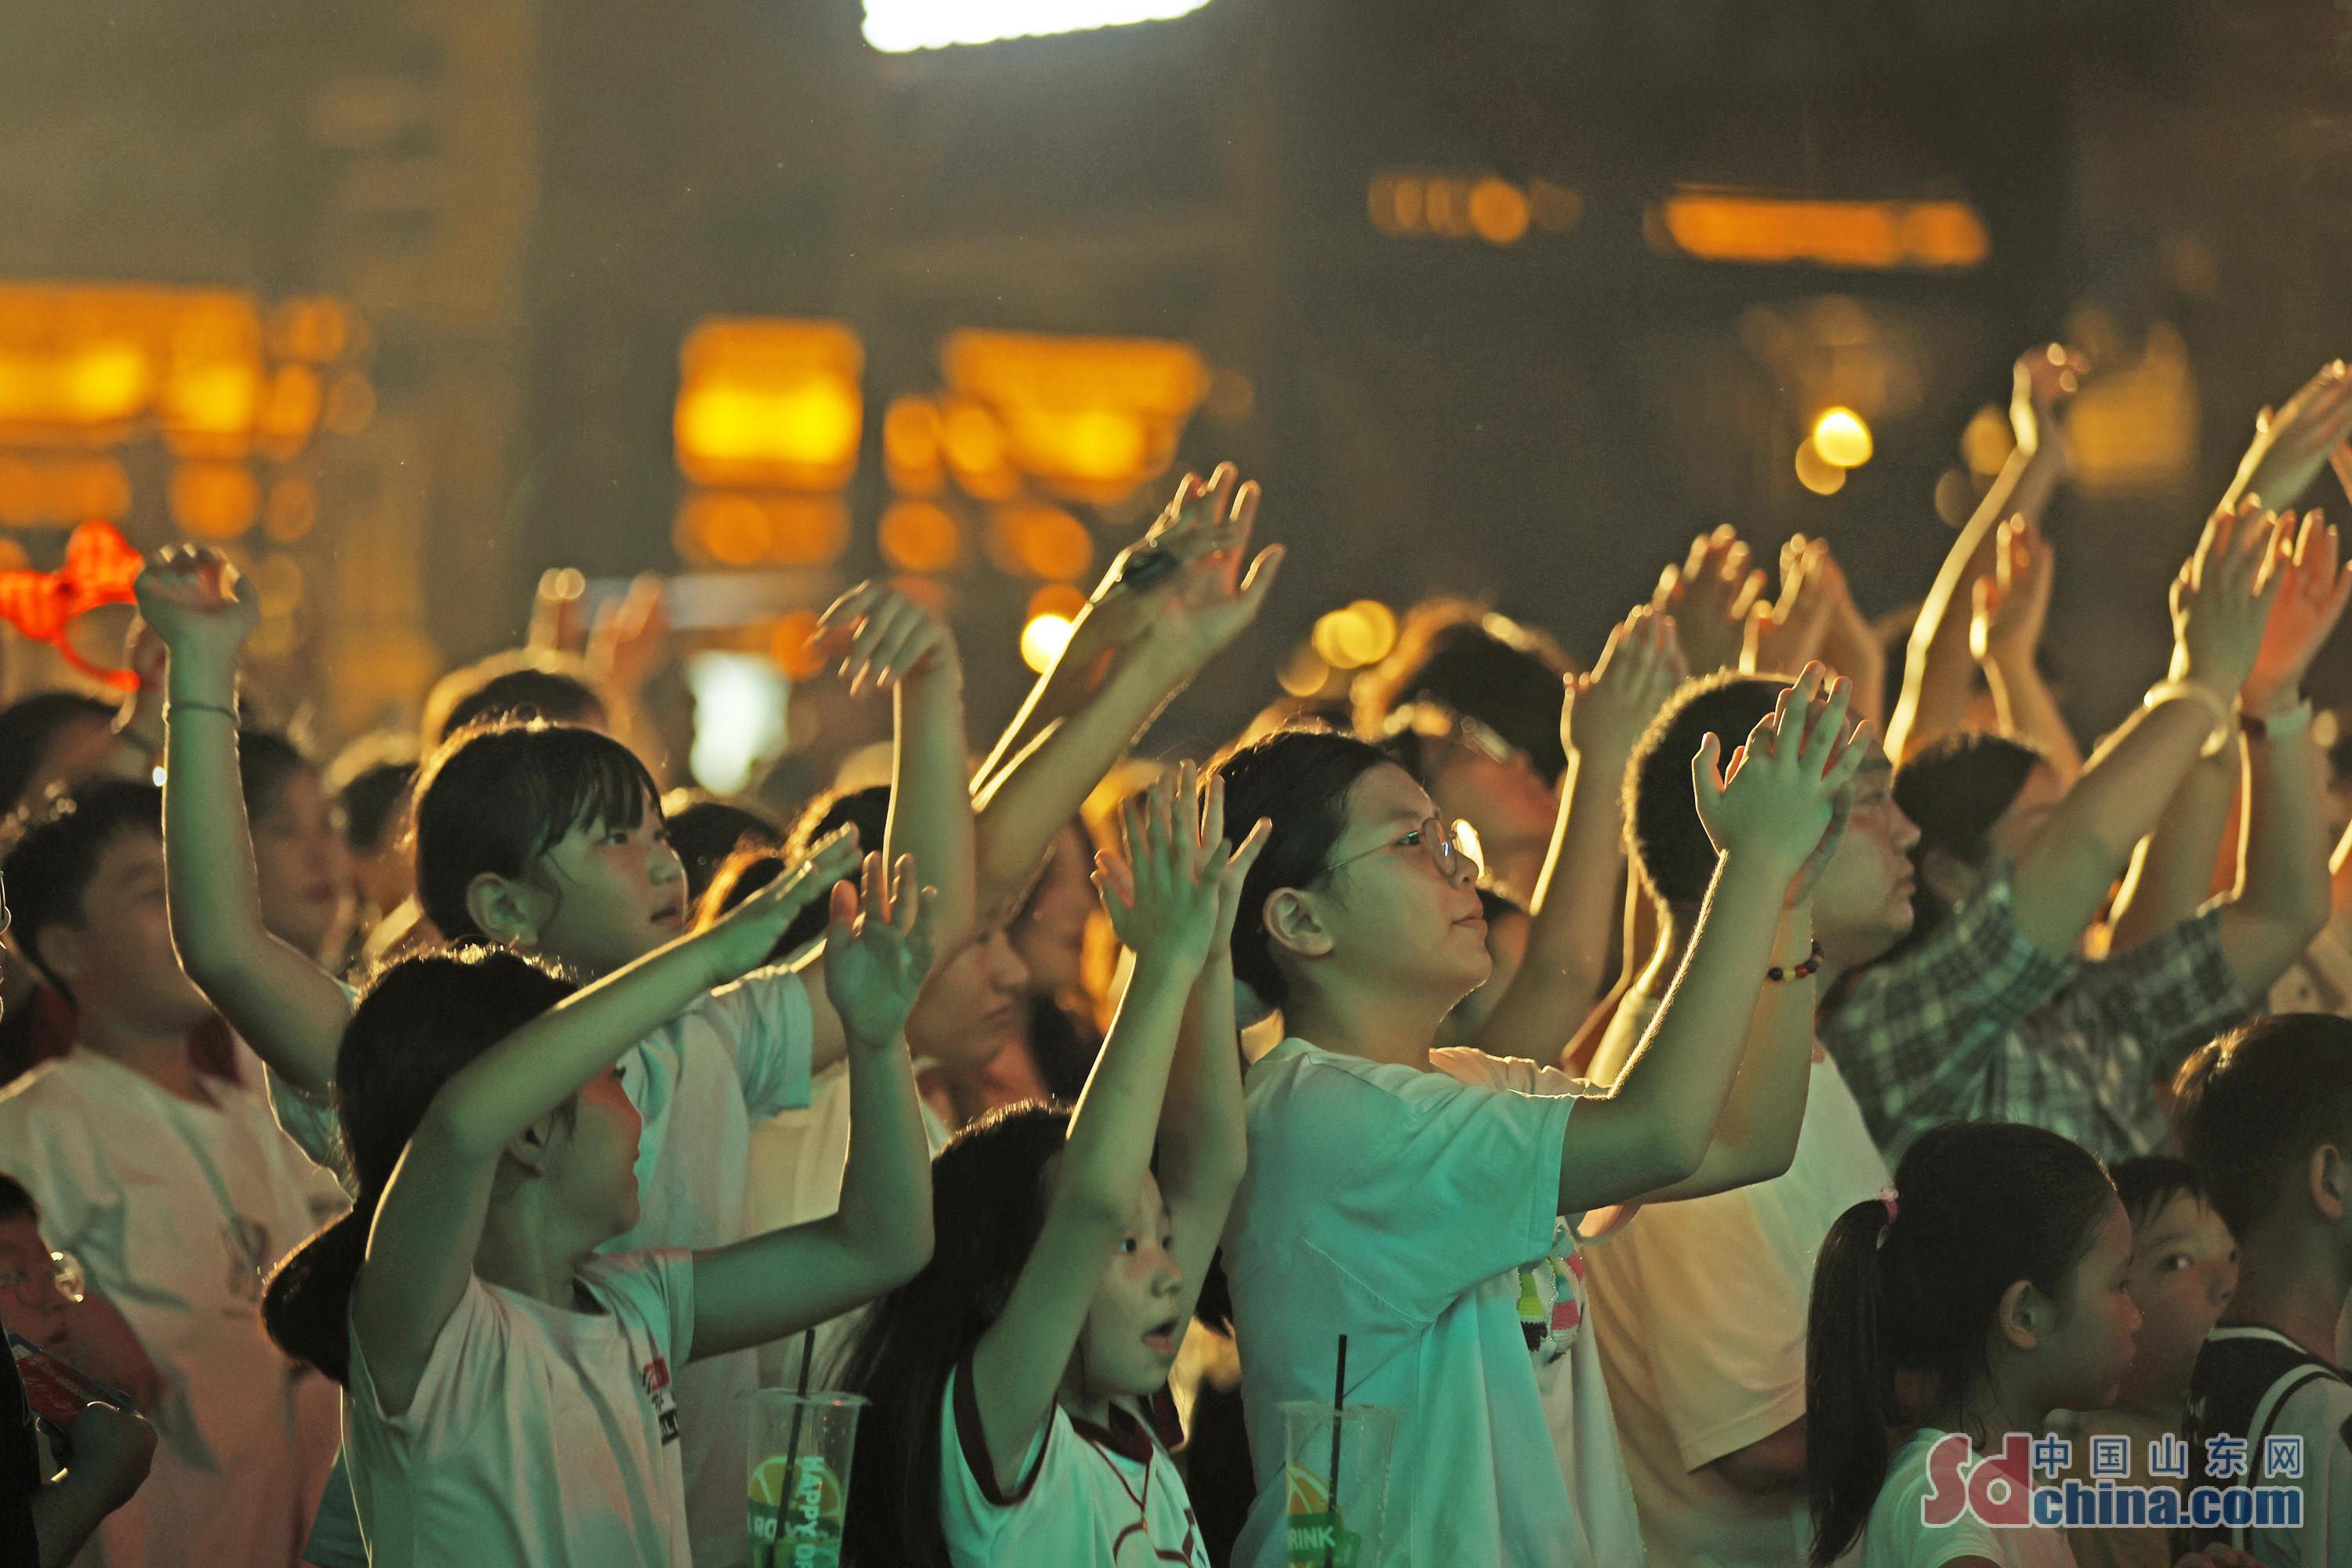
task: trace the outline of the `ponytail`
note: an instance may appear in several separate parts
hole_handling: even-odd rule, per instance
[[[1886,1475],[1890,1431],[1899,1424],[1891,1371],[1879,1342],[1883,1302],[1878,1251],[1889,1221],[1887,1203],[1875,1198],[1854,1204],[1838,1218],[1822,1244],[1812,1284],[1806,1354],[1807,1469],[1814,1537],[1810,1563],[1822,1568],[1845,1553],[1858,1535]]]
[[[288,1357],[314,1367],[341,1386],[349,1384],[349,1304],[374,1216],[378,1194],[367,1193],[351,1212],[323,1227],[279,1261],[268,1281],[261,1308],[264,1326],[271,1339]]]
[[[429,952],[385,967],[370,983],[344,1032],[336,1062],[335,1092],[341,1138],[359,1197],[352,1212],[320,1229],[280,1261],[266,1286],[260,1315],[268,1336],[286,1354],[347,1385],[349,1371],[349,1307],[380,1199],[409,1142],[444,1084],[485,1051],[572,994],[576,985],[541,961],[505,949],[478,946]]]
[[[1854,1205],[1840,1216],[1822,1245],[1813,1281],[1807,1337],[1807,1453],[1816,1568],[1824,1568],[1855,1543],[1885,1481],[1891,1436],[1962,1405],[1990,1373],[1989,1347],[2003,1295],[2021,1279],[2054,1298],[2095,1243],[2099,1225],[2118,1202],[2106,1173],[2088,1152],[2057,1133],[2017,1124],[1982,1123],[1937,1127],[1916,1140],[1899,1163],[1896,1193]]]

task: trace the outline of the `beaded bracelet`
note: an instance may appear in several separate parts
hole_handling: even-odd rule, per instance
[[[1768,967],[1765,979],[1774,983],[1809,978],[1819,971],[1823,962],[1823,949],[1816,938],[1811,943],[1809,956],[1802,962],[1788,969],[1777,964]]]
[[[234,721],[240,717],[236,709],[233,706],[173,699],[166,699],[165,712],[167,721],[173,713],[181,711],[215,713],[229,717]]]

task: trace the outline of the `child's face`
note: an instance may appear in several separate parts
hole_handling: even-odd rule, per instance
[[[1147,1174],[1135,1213],[1099,1283],[1078,1344],[1078,1364],[1090,1394],[1099,1397],[1149,1395],[1165,1384],[1186,1328],[1184,1279],[1170,1252],[1172,1237],[1170,1216],[1156,1181]]]
[[[552,897],[551,911],[539,927],[535,945],[538,952],[598,975],[634,961],[683,933],[688,918],[688,891],[683,864],[668,842],[666,825],[650,801],[635,827],[595,823],[576,826],[539,858],[529,880]]]
[[[72,1305],[57,1284],[49,1248],[32,1216],[22,1215],[0,1221],[0,1320],[14,1332],[47,1350],[57,1351],[68,1335]]]
[[[571,1128],[551,1157],[545,1173],[560,1186],[565,1207],[581,1218],[583,1228],[601,1240],[626,1232],[637,1223],[640,1213],[636,1170],[643,1118],[624,1090],[621,1068],[599,1074],[580,1090]]]
[[[951,1073],[979,1071],[1021,1037],[1025,1019],[1025,999],[1030,975],[1000,926],[987,930],[938,963],[925,982],[906,1024],[906,1034],[913,1054]]]
[[[252,820],[252,837],[265,925],[274,934],[307,954],[322,954],[348,921],[353,879],[350,854],[335,809],[314,771],[300,767],[285,781],[275,800]]]
[[[209,1005],[181,969],[170,935],[162,837],[141,829],[116,833],[101,850],[82,899],[82,920],[77,924],[58,923],[40,932],[41,950],[65,980],[85,1017],[101,1014],[122,1027],[157,1036],[192,1029],[210,1014]]]
[[[2055,1324],[2038,1341],[2032,1359],[2034,1374],[2042,1384],[2042,1402],[2049,1408],[2095,1410],[2113,1405],[2120,1384],[2132,1366],[2135,1340],[2142,1320],[2132,1295],[2132,1226],[2119,1201],[2111,1199],[2088,1252],[2077,1264],[2061,1291]]]
[[[2143,1318],[2134,1363],[2119,1396],[2132,1407],[2175,1407],[2184,1398],[2198,1352],[2218,1321],[2234,1289],[2238,1272],[2238,1247],[2227,1226],[2207,1204],[2189,1193],[2176,1193],[2134,1231],[2130,1293]]]

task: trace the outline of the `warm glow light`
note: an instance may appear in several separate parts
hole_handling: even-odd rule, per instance
[[[864,34],[870,46],[887,52],[900,52],[1055,34],[1180,17],[1201,8],[1208,0],[866,0]]]
[[[1024,663],[1034,671],[1043,673],[1051,668],[1067,645],[1074,629],[1073,622],[1060,615],[1036,616],[1026,622],[1020,637],[1020,651]]]
[[[983,499],[1011,499],[1013,477],[1024,475],[1066,498],[1110,505],[1164,471],[1173,459],[1178,436],[1208,391],[1211,374],[1197,352],[1186,344],[1158,341],[965,331],[951,334],[941,349],[942,370],[953,395],[945,405],[945,441],[949,463],[962,489]]]
[[[1737,193],[1690,191],[1678,193],[1650,211],[1648,226],[1653,241],[1702,259],[1757,263],[1812,263],[1825,266],[1876,269],[1901,268],[1971,268],[1982,262],[1990,248],[1981,216],[1967,204],[1954,201],[1892,202],[1795,199]]]
[[[681,380],[673,418],[677,463],[688,478],[704,484],[785,486],[808,490],[835,489],[846,483],[855,468],[862,429],[862,348],[854,333],[835,322],[726,318],[698,324],[681,349]]]
[[[1852,409],[1832,406],[1818,416],[1812,431],[1811,445],[1822,460],[1842,468],[1858,468],[1870,460],[1874,452],[1873,437],[1865,423]]]
[[[776,621],[772,637],[772,657],[774,663],[794,680],[810,679],[821,672],[824,662],[823,647],[813,640],[817,630],[816,613],[804,610],[787,613]]]
[[[1311,639],[1312,650],[1331,667],[1341,669],[1358,668],[1379,662],[1393,648],[1398,628],[1393,612],[1377,601],[1360,600],[1326,614],[1316,622]]]
[[[191,533],[215,538],[234,538],[251,529],[259,509],[259,488],[251,472],[240,463],[205,461],[182,463],[174,469],[170,487],[170,506],[174,521]]]
[[[1311,645],[1300,645],[1286,661],[1277,672],[1277,680],[1283,690],[1294,697],[1304,699],[1320,695],[1332,673],[1330,667]]]
[[[2001,411],[1990,405],[1980,407],[1964,428],[1960,443],[1961,455],[1969,470],[1979,478],[1989,479],[1999,473],[2015,447],[2015,437],[2009,419]]]
[[[1471,188],[1466,202],[1470,224],[1480,237],[1494,245],[1510,245],[1524,237],[1531,221],[1528,200],[1514,184],[1491,175],[1477,182]]]
[[[1087,571],[1094,560],[1093,536],[1077,519],[1055,507],[1036,505],[998,507],[991,517],[989,552],[992,562],[1002,572],[1054,580],[1072,580]]]
[[[1797,447],[1794,463],[1797,479],[1806,489],[1821,495],[1832,494],[1843,487],[1848,477],[1845,468],[1829,462],[1816,448],[1811,438]]]
[[[960,563],[963,553],[962,531],[955,518],[937,503],[922,500],[898,500],[883,513],[878,527],[878,542],[885,559],[898,570],[923,573],[944,571]]]

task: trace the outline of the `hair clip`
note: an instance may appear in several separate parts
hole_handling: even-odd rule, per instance
[[[1896,1219],[1898,1213],[1898,1194],[1895,1188],[1888,1187],[1881,1190],[1878,1195],[1878,1200],[1885,1208],[1887,1221],[1890,1225]]]
[[[67,636],[69,624],[79,616],[102,605],[133,602],[132,583],[143,566],[142,558],[110,523],[92,519],[78,527],[68,540],[63,563],[57,572],[0,571],[0,620],[13,626],[29,640],[54,647],[70,666],[120,691],[138,690],[139,678],[131,670],[96,668],[77,652]]]

